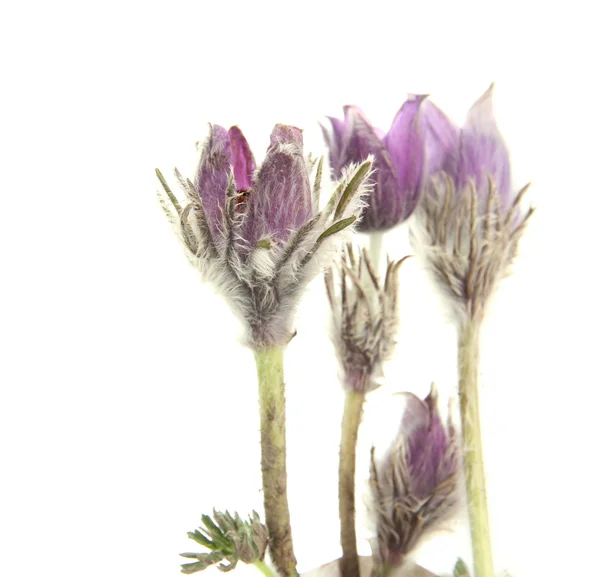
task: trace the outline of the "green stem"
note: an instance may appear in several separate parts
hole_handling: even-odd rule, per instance
[[[386,563],[382,563],[381,565],[374,564],[371,574],[371,577],[388,577],[394,569],[394,566]]]
[[[479,346],[480,326],[477,321],[471,320],[460,329],[459,342],[459,389],[463,447],[463,460],[473,557],[474,577],[493,577],[492,552],[487,505],[483,451],[480,428],[478,378],[479,372]]]
[[[277,577],[276,575],[267,564],[262,561],[256,561],[252,564],[266,577]]]
[[[339,475],[339,502],[340,530],[342,550],[342,557],[340,563],[340,571],[341,577],[359,577],[359,561],[357,549],[355,522],[355,484],[356,450],[358,431],[361,419],[365,396],[364,392],[351,391],[346,393],[342,424],[342,430],[340,448]]]
[[[269,548],[274,565],[282,577],[297,577],[296,560],[293,549],[287,493],[286,451],[285,406],[285,387],[283,379],[283,361],[284,347],[276,346],[254,351],[258,376],[261,431],[261,461],[263,485],[263,493],[266,523],[269,533]]]
[[[383,243],[384,232],[374,231],[369,234],[369,254],[370,260],[373,266],[374,271],[379,275],[380,269],[380,263],[382,255]]]

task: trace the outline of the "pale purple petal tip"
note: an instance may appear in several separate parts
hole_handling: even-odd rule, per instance
[[[451,177],[456,177],[458,169],[458,155],[460,135],[460,129],[446,116],[444,112],[427,99],[424,103],[421,111],[425,140],[426,169],[429,176],[443,170]]]
[[[247,141],[239,127],[234,126],[229,129],[229,136],[231,144],[231,151],[234,175],[237,191],[248,190],[252,185],[252,180],[255,169],[255,161]]]
[[[408,436],[417,428],[424,426],[428,426],[430,413],[428,405],[421,399],[413,393],[404,393],[406,403],[400,427],[402,434]]]
[[[464,187],[471,179],[479,190],[487,191],[487,179],[491,176],[495,181],[501,196],[506,197],[511,193],[511,179],[509,153],[496,123],[493,110],[493,83],[484,94],[477,100],[468,113],[466,122],[461,135],[459,177],[459,186]]]
[[[303,141],[302,130],[293,126],[281,124],[277,124],[274,128],[271,134],[271,147],[281,144],[291,143],[297,145],[302,153]]]
[[[222,210],[225,206],[227,186],[231,172],[231,144],[228,130],[218,125],[210,125],[210,133],[203,147],[199,164],[194,180],[194,184],[202,200],[207,219],[213,238],[218,234],[221,220]]]
[[[384,139],[384,143],[390,155],[391,161],[395,169],[399,188],[403,194],[402,200],[403,206],[403,220],[409,217],[416,207],[420,192],[424,161],[424,136],[420,121],[420,111],[426,95],[418,95],[406,101],[397,114],[388,133]]]

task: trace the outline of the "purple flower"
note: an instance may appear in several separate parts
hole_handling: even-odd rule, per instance
[[[304,286],[317,274],[332,256],[331,248],[336,246],[336,237],[346,240],[362,207],[362,198],[369,190],[367,182],[371,172],[370,161],[351,168],[336,190],[336,194],[323,212],[318,212],[321,166],[318,167],[315,182],[311,184],[310,173],[314,164],[304,159],[302,133],[298,128],[277,124],[271,134],[271,141],[264,160],[258,169],[247,141],[239,128],[235,126],[227,130],[221,126],[211,125],[193,182],[175,173],[187,196],[188,204],[182,208],[161,174],[157,171],[163,189],[160,193],[162,206],[177,229],[191,262],[199,268],[205,278],[220,288],[250,330],[249,342],[254,348],[286,343],[293,335],[292,325],[295,306]],[[175,208],[175,215],[169,205]]]
[[[467,318],[480,319],[487,303],[498,282],[506,273],[516,253],[518,243],[533,209],[522,209],[521,201],[528,185],[518,191],[512,187],[509,153],[495,121],[492,103],[493,85],[471,107],[463,127],[459,129],[432,102],[423,107],[422,121],[425,136],[426,166],[425,192],[418,209],[416,223],[411,230],[414,249],[428,267],[437,283],[449,298],[461,323]]]
[[[406,406],[397,438],[380,464],[372,458],[370,483],[375,507],[376,535],[373,546],[376,563],[380,566],[400,566],[425,532],[436,528],[450,517],[455,510],[459,500],[459,493],[457,476],[459,469],[459,456],[456,432],[449,418],[445,427],[440,417],[436,390],[432,384],[431,392],[424,401],[412,394],[406,392]]]
[[[419,199],[424,161],[424,137],[419,125],[420,109],[426,96],[415,96],[407,101],[398,112],[387,135],[373,127],[359,108],[354,106],[344,106],[344,120],[329,117],[332,131],[322,128],[329,149],[330,163],[334,174],[339,178],[345,166],[365,159],[369,154],[373,155],[376,172],[374,176],[375,184],[358,227],[362,232],[387,230],[406,220],[414,211]]]

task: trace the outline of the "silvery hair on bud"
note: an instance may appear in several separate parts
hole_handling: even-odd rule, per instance
[[[261,238],[256,246],[249,248],[241,233],[246,212],[236,210],[239,195],[236,191],[232,173],[225,206],[219,225],[219,238],[212,238],[199,192],[189,179],[184,179],[176,169],[175,174],[187,197],[188,204],[175,214],[167,212],[169,202],[174,203],[163,183],[163,191],[159,190],[159,199],[185,249],[188,259],[200,272],[203,280],[210,282],[226,299],[248,330],[247,343],[253,348],[285,344],[293,337],[293,319],[300,296],[308,283],[330,263],[342,246],[350,240],[357,219],[371,190],[370,176],[372,172],[371,164],[354,193],[341,201],[342,195],[359,171],[365,167],[365,162],[347,168],[336,186],[334,194],[325,208],[292,233],[288,241],[282,244],[268,237]],[[321,187],[321,163],[312,185],[312,206],[318,206]],[[338,231],[335,226],[342,221],[348,221]],[[307,167],[314,168],[315,163],[309,159]]]
[[[374,378],[382,374],[382,364],[391,357],[396,343],[395,339],[398,327],[398,270],[404,259],[398,262],[388,261],[384,278],[380,280],[374,271],[365,248],[356,255],[351,245],[347,245],[342,256],[333,268],[326,272],[325,278],[327,293],[330,302],[332,313],[331,337],[343,372],[343,384],[346,389],[361,392],[367,392],[377,387]]]
[[[508,274],[527,222],[533,212],[532,208],[522,211],[521,202],[529,185],[521,189],[506,209],[493,179],[489,177],[485,194],[478,193],[473,182],[469,182],[464,191],[456,191],[454,181],[443,172],[432,177],[430,193],[423,195],[410,231],[412,244],[417,255],[429,271],[436,284],[446,296],[459,323],[464,324],[470,319],[481,320],[487,303],[501,279]]]

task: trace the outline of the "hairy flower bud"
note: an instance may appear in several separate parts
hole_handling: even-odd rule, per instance
[[[336,290],[333,270],[328,271],[325,278],[328,297],[332,308],[332,338],[338,359],[343,371],[343,384],[348,391],[367,392],[377,387],[374,378],[380,375],[383,362],[389,359],[396,344],[395,340],[398,323],[398,285],[397,280],[398,270],[403,261],[395,262],[388,261],[385,277],[381,281],[376,275],[364,249],[356,256],[349,244],[338,266],[339,290]]]
[[[497,127],[493,114],[491,86],[469,111],[465,125],[460,130],[434,105],[430,103],[423,107],[423,124],[425,133],[428,177],[411,234],[415,250],[430,270],[437,283],[449,298],[459,319],[481,319],[487,302],[500,279],[505,276],[517,250],[517,246],[526,223],[534,210],[521,208],[521,202],[528,185],[517,192],[512,188],[508,150]]]
[[[424,401],[412,394],[406,392],[406,407],[397,438],[381,462],[376,462],[373,449],[370,483],[374,505],[376,536],[372,543],[375,561],[378,566],[400,566],[425,533],[436,528],[450,517],[455,510],[459,500],[457,473],[459,469],[457,440],[455,431],[449,418],[446,426],[441,422],[436,391],[433,385],[431,391]]]
[[[321,162],[317,168],[315,180],[312,184],[310,174],[315,162],[304,160],[302,131],[292,126],[276,125],[271,134],[271,142],[263,163],[257,168],[249,146],[240,129],[234,126],[229,130],[211,124],[193,183],[174,171],[189,201],[183,208],[158,170],[162,189],[158,191],[161,203],[184,245],[190,262],[223,293],[249,329],[249,344],[255,348],[286,344],[293,335],[293,317],[297,302],[306,284],[329,263],[340,241],[347,241],[363,205],[363,198],[370,190],[371,159],[344,170],[335,193],[324,210],[318,213],[318,197],[321,186]]]
[[[415,96],[408,100],[398,112],[387,135],[373,127],[365,117],[363,112],[356,106],[344,106],[344,120],[329,118],[332,126],[331,131],[322,127],[329,150],[330,162],[333,172],[337,177],[345,165],[363,160],[373,154],[375,171],[374,177],[375,185],[370,196],[361,221],[358,226],[359,230],[365,232],[387,230],[406,220],[412,213],[417,205],[420,193],[424,158],[424,144],[423,133],[419,125],[420,109],[425,96]]]

